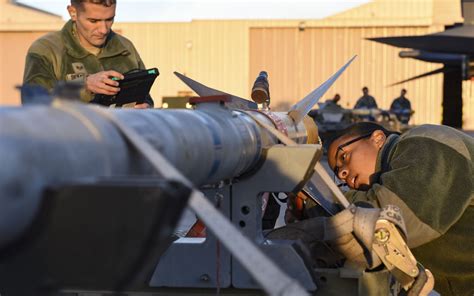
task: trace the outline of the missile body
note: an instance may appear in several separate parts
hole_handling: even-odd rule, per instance
[[[136,131],[175,166],[185,176],[197,186],[214,183],[239,176],[257,166],[262,157],[263,148],[277,144],[278,140],[255,122],[246,112],[250,112],[256,117],[270,125],[277,127],[298,143],[306,143],[308,130],[316,130],[313,120],[303,121],[297,124],[285,113],[262,113],[256,110],[248,111],[230,109],[216,102],[199,104],[195,110],[149,110],[109,109],[96,106],[62,102],[55,102],[54,107],[44,106],[27,106],[19,108],[0,108],[0,235],[0,247],[19,236],[31,222],[38,210],[44,189],[55,184],[71,182],[82,178],[115,177],[156,174],[151,167],[124,138],[118,129],[103,113],[107,112]]]

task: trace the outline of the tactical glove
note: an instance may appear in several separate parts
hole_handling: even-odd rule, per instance
[[[317,257],[316,260],[321,261],[321,255],[314,252],[314,246],[327,243],[339,256],[331,256],[335,259],[329,261],[333,262],[338,258],[345,257],[349,261],[360,267],[371,269],[376,267],[381,264],[380,259],[373,253],[372,248],[376,221],[381,218],[386,219],[393,223],[404,233],[405,227],[399,209],[390,205],[384,209],[359,207],[352,205],[335,216],[329,217],[318,217],[292,223],[282,228],[276,229],[266,235],[268,239],[289,239],[294,240],[298,239],[310,247],[313,256]]]
[[[382,209],[376,208],[367,208],[351,205],[350,207],[332,217],[327,219],[324,234],[325,232],[324,240],[329,242],[332,247],[347,258],[347,260],[358,266],[370,269],[377,267],[382,263],[378,256],[374,252],[372,247],[374,242],[375,227],[377,220],[384,219],[394,224],[404,237],[406,237],[405,225],[398,207],[388,205]]]
[[[327,219],[324,232],[324,240],[329,242],[333,249],[343,255],[347,260],[360,267],[371,269],[381,264],[380,260],[372,251],[372,245],[375,227],[375,223],[379,217],[381,210],[376,208],[362,208],[353,205],[334,216]]]

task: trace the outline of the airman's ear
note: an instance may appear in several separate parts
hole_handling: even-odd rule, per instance
[[[376,147],[380,149],[384,144],[386,139],[386,136],[382,130],[377,130],[372,133],[371,138],[373,142],[376,146]]]
[[[77,19],[77,11],[76,7],[72,6],[73,5],[68,5],[67,8],[68,11],[72,21],[76,21]]]

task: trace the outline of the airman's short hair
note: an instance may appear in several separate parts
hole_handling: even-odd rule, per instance
[[[102,5],[108,7],[112,6],[112,5],[116,4],[116,0],[71,0],[71,5],[76,6],[74,7],[79,7],[83,4],[81,3],[90,3]]]

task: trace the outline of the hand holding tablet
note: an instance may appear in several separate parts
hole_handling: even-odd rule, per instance
[[[91,102],[107,106],[114,104],[120,106],[131,103],[143,103],[148,95],[153,84],[156,78],[159,74],[158,68],[153,68],[146,70],[140,70],[135,72],[124,74],[124,79],[121,80],[117,77],[111,77],[110,80],[119,82],[119,92],[113,95],[96,94],[94,98]]]

